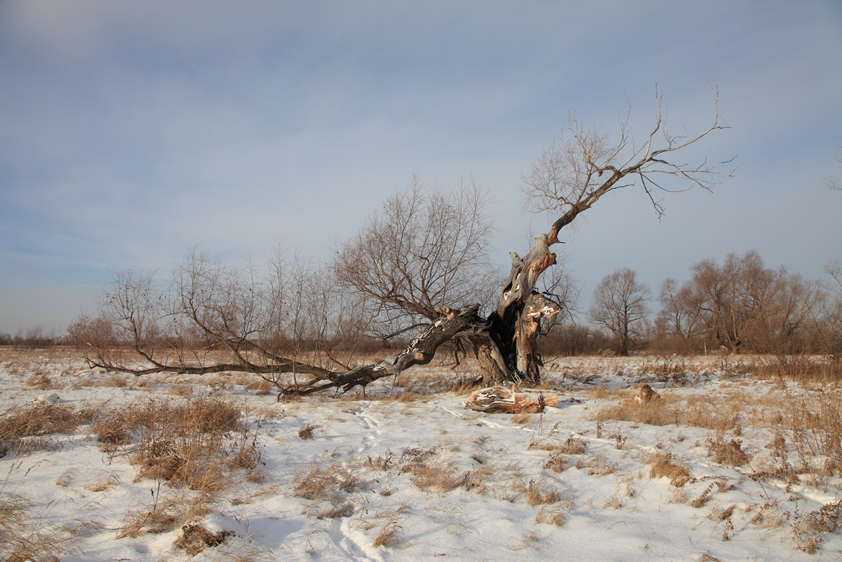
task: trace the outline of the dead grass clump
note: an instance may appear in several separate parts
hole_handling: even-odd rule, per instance
[[[179,397],[187,398],[191,397],[193,391],[192,386],[182,383],[178,383],[170,386],[169,389],[169,394]]]
[[[726,443],[720,434],[713,440],[708,439],[708,455],[714,462],[732,467],[742,466],[749,462],[749,457],[742,449],[742,441],[732,439]]]
[[[39,390],[47,390],[55,387],[54,386],[53,381],[45,374],[41,373],[35,373],[27,378],[25,382],[26,386]]]
[[[839,526],[842,515],[842,499],[836,502],[823,505],[820,509],[796,517],[793,523],[793,538],[797,548],[810,554],[816,553],[825,533],[834,533]]]
[[[329,508],[318,513],[317,518],[320,519],[329,519],[350,517],[354,512],[354,505],[348,501],[337,505],[333,505]]]
[[[520,413],[512,415],[511,419],[512,423],[513,423],[522,427],[528,426],[531,423],[532,419],[531,415],[528,413]]]
[[[733,392],[728,394],[715,396],[707,395],[694,395],[688,396],[682,409],[684,416],[684,424],[693,427],[699,427],[721,432],[729,431],[738,426],[741,412],[753,402],[754,398],[742,392]]]
[[[535,517],[535,522],[541,524],[546,524],[558,526],[562,526],[566,521],[566,513],[559,507],[551,508],[543,506]]]
[[[118,539],[127,537],[136,538],[148,533],[155,534],[169,532],[181,525],[200,519],[209,513],[213,498],[206,494],[199,494],[190,499],[183,494],[160,497],[160,488],[151,507],[135,512],[130,512],[127,517],[127,521],[118,535]]]
[[[550,440],[533,442],[529,445],[528,449],[538,449],[566,455],[579,455],[585,453],[587,442],[575,437],[569,437],[566,441],[562,442],[554,441]]]
[[[561,453],[571,455],[578,455],[585,454],[586,450],[587,442],[579,438],[574,437],[570,437],[557,449]]]
[[[361,480],[352,472],[337,465],[330,465],[323,469],[314,465],[305,473],[300,474],[297,483],[292,487],[295,496],[310,500],[331,501],[336,502],[344,497],[340,492],[349,493],[366,487],[367,483]]]
[[[715,481],[710,484],[695,498],[690,503],[690,505],[695,508],[699,508],[703,506],[713,497],[715,487],[717,492],[726,492],[734,489],[734,485],[728,485],[726,480],[722,479]]]
[[[541,536],[534,530],[529,530],[524,532],[521,536],[516,539],[512,537],[506,542],[506,548],[513,551],[517,551],[530,550],[534,549],[537,544],[541,539]]]
[[[403,530],[397,513],[386,521],[379,531],[373,542],[373,547],[387,547],[394,546],[401,543]]]
[[[839,363],[835,358],[817,357],[811,357],[804,355],[780,355],[771,360],[763,361],[756,365],[754,372],[757,377],[763,379],[786,379],[795,380],[801,383],[816,383],[820,384],[837,383],[842,377],[842,371],[839,367]]]
[[[670,484],[677,487],[683,487],[690,479],[690,471],[686,466],[672,462],[672,455],[668,453],[656,453],[647,463],[651,465],[649,478],[655,479],[665,477],[670,478]]]
[[[438,459],[426,462],[409,463],[407,472],[411,473],[411,479],[414,485],[424,491],[434,490],[443,493],[447,492],[463,485],[464,483],[463,478],[457,477],[455,469],[450,462]]]
[[[600,409],[598,415],[599,420],[614,420],[660,426],[681,423],[682,419],[680,401],[671,395],[663,395],[661,399],[642,402],[631,399],[624,400],[614,406]]]
[[[203,526],[197,523],[192,523],[181,526],[182,533],[174,543],[176,547],[183,550],[190,556],[194,556],[204,551],[206,547],[215,547],[223,544],[228,537],[237,536],[236,532],[232,531],[222,531],[215,533],[207,529]]]
[[[313,438],[314,431],[323,426],[319,425],[309,424],[304,426],[299,429],[298,434],[299,438],[305,440]]]
[[[616,463],[610,462],[602,452],[598,452],[588,460],[580,459],[575,466],[580,469],[587,468],[587,472],[589,475],[600,476],[614,473],[617,469]]]
[[[495,470],[494,464],[485,460],[481,465],[474,469],[469,470],[463,473],[459,478],[460,485],[467,491],[476,491],[482,494],[486,493],[490,479],[493,477]]]
[[[539,480],[538,482],[530,481],[527,488],[526,499],[526,503],[531,506],[550,504],[555,503],[560,500],[561,495],[555,487]]]
[[[51,404],[42,402],[20,408],[12,407],[0,421],[0,458],[9,452],[19,455],[30,453],[34,451],[49,448],[53,445],[53,440],[46,437],[56,434],[73,434],[81,423],[86,423],[90,413],[84,410],[76,411],[69,405],[63,404]]]
[[[555,454],[550,456],[544,464],[542,468],[551,470],[556,473],[561,473],[567,466],[566,462],[564,458],[561,454]]]
[[[263,477],[258,468],[262,461],[264,447],[259,439],[259,431],[250,431],[244,426],[240,436],[235,443],[233,449],[230,454],[229,467],[236,469],[242,469],[248,471],[247,478],[249,481],[256,482],[262,481]]]
[[[245,390],[253,392],[257,395],[264,396],[272,393],[273,389],[273,385],[268,381],[263,379],[257,380],[251,380],[247,382],[244,386]]]
[[[115,452],[118,446],[130,444],[130,462],[139,468],[138,478],[150,478],[167,481],[176,486],[185,485],[191,489],[206,492],[216,492],[227,486],[226,467],[253,469],[255,457],[260,450],[250,450],[245,437],[238,443],[230,438],[231,433],[245,434],[241,411],[232,405],[221,400],[194,399],[180,404],[152,401],[109,412],[92,425],[92,429],[109,452]]]
[[[99,492],[108,490],[121,483],[120,477],[115,473],[110,473],[107,477],[88,484],[85,487],[89,490],[95,492]]]
[[[112,388],[125,388],[128,386],[128,382],[127,377],[121,374],[113,373],[108,376],[104,382],[104,386]]]

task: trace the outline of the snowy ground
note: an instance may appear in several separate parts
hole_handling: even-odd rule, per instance
[[[369,397],[317,397],[283,404],[241,375],[133,378],[89,369],[71,352],[0,352],[0,406],[7,419],[39,402],[95,411],[129,411],[130,405],[221,399],[240,409],[250,425],[240,439],[249,440],[258,462],[255,468],[227,469],[223,486],[205,493],[143,476],[132,462],[136,441],[107,449],[89,424],[82,424],[70,435],[48,433],[15,441],[0,460],[3,504],[24,506],[12,515],[0,508],[0,539],[37,543],[40,538],[60,560],[191,560],[186,550],[175,545],[189,522],[215,540],[201,543],[193,560],[418,560],[450,558],[473,560],[839,560],[842,556],[841,479],[826,470],[820,440],[840,436],[809,429],[803,418],[839,403],[839,389],[757,380],[749,366],[722,359],[597,358],[558,360],[548,365],[546,388],[561,390],[559,405],[538,416],[484,415],[464,408],[465,393],[441,389],[461,375],[442,365],[411,369],[401,377],[390,399],[391,380],[368,390]],[[663,395],[659,405],[680,423],[643,424],[629,399],[641,380]],[[170,526],[154,527],[151,515],[170,509]],[[203,506],[192,519],[187,505]],[[631,422],[615,419],[631,413]]]

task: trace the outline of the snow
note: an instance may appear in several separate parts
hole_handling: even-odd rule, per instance
[[[772,426],[744,413],[738,434],[684,425],[655,425],[596,418],[599,411],[630,398],[641,380],[665,396],[699,396],[708,401],[736,394],[757,398],[807,392],[797,385],[761,380],[719,359],[611,358],[560,359],[548,365],[547,386],[559,392],[559,406],[529,417],[479,413],[463,408],[467,395],[446,391],[427,393],[411,380],[426,380],[429,388],[459,375],[437,362],[403,373],[391,399],[392,380],[368,386],[368,398],[320,396],[278,404],[274,394],[257,395],[236,376],[148,377],[142,386],[122,375],[89,369],[72,352],[6,352],[0,355],[0,408],[26,407],[34,400],[62,405],[114,408],[149,399],[178,401],[212,392],[244,410],[260,445],[262,479],[247,479],[245,470],[231,472],[226,488],[212,496],[209,513],[195,522],[212,533],[235,532],[220,545],[207,547],[192,560],[398,560],[524,560],[529,558],[579,560],[825,560],[842,558],[840,531],[824,532],[814,555],[797,549],[794,526],[799,516],[839,500],[842,481],[837,477],[803,478],[797,483],[749,476],[772,462],[768,445],[775,435]],[[33,526],[73,540],[58,555],[62,561],[192,559],[174,544],[183,532],[179,526],[165,532],[119,537],[132,514],[149,511],[155,501],[190,501],[197,492],[140,477],[129,460],[128,447],[111,455],[103,451],[90,426],[82,426],[72,435],[53,435],[51,447],[16,456],[11,451],[0,460],[3,495],[29,499]],[[356,483],[310,500],[296,495],[296,486],[312,471],[356,477]],[[750,466],[730,467],[712,461],[708,443],[717,438],[738,440],[751,459]],[[650,478],[651,458],[664,451],[688,468],[692,479],[682,487],[673,486],[667,477]],[[570,439],[585,443],[583,454],[558,453],[558,447]],[[530,505],[530,488],[553,498],[549,503]],[[565,468],[560,473],[546,467],[552,455],[561,455]],[[50,379],[49,390],[26,384],[36,374]],[[374,546],[379,536],[390,529],[396,532],[383,546]],[[316,424],[311,439],[298,437],[300,428]],[[461,482],[451,488],[437,485],[436,476]],[[698,508],[691,504],[708,489],[710,498]],[[338,506],[345,516],[324,516]],[[794,465],[798,452],[789,450]]]

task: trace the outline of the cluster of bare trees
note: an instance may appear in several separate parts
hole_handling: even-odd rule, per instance
[[[587,329],[568,327],[555,334],[548,343],[558,352],[585,353],[607,348],[625,356],[632,350],[646,349],[662,352],[693,353],[715,352],[771,354],[780,357],[806,353],[815,353],[839,357],[842,353],[842,266],[833,261],[824,266],[829,277],[823,281],[809,280],[782,267],[774,269],[765,266],[758,252],[752,250],[743,255],[729,254],[721,265],[711,258],[692,265],[690,278],[682,284],[667,278],[661,285],[658,298],[659,310],[651,322],[653,299],[649,287],[637,281],[634,271],[623,268],[603,278],[594,291],[588,318],[602,333],[589,333]]]
[[[299,259],[285,260],[279,253],[264,270],[250,263],[231,267],[194,251],[164,280],[133,270],[117,271],[96,316],[80,318],[69,330],[91,364],[141,375],[154,372],[201,373],[216,371],[248,371],[273,383],[282,395],[301,395],[328,389],[344,391],[430,361],[443,343],[477,357],[485,384],[513,381],[539,382],[540,370],[539,336],[568,311],[575,292],[551,247],[559,242],[563,229],[605,195],[619,189],[638,186],[660,214],[663,210],[654,195],[655,190],[677,191],[694,187],[709,189],[730,172],[721,168],[729,161],[686,164],[674,154],[726,127],[719,119],[718,104],[710,126],[696,135],[673,134],[663,121],[660,96],[656,94],[656,114],[652,128],[637,145],[625,117],[615,135],[596,129],[586,129],[575,121],[540,153],[523,179],[528,209],[549,216],[549,230],[536,236],[533,247],[523,256],[511,251],[511,268],[506,276],[489,266],[489,238],[492,222],[487,213],[487,195],[472,182],[461,182],[448,190],[425,186],[415,177],[406,190],[385,201],[355,236],[338,246],[333,262],[317,266]],[[358,364],[352,354],[362,343],[360,333],[388,342],[402,337],[405,343],[396,353],[372,364]],[[624,328],[605,317],[605,327],[616,327],[630,339],[638,312],[631,311]]]

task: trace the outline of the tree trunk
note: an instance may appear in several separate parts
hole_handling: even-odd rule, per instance
[[[489,318],[489,328],[490,346],[496,347],[499,353],[490,355],[499,357],[492,368],[486,362],[480,361],[484,375],[484,380],[495,381],[500,378],[500,373],[505,373],[505,379],[514,382],[525,381],[533,385],[540,382],[540,360],[536,348],[540,319],[550,317],[561,311],[561,305],[536,292],[534,288],[539,276],[550,266],[556,263],[556,255],[549,251],[547,234],[541,234],[536,238],[534,248],[522,259],[517,253],[511,253],[512,264],[510,274],[500,294],[497,308]]]

